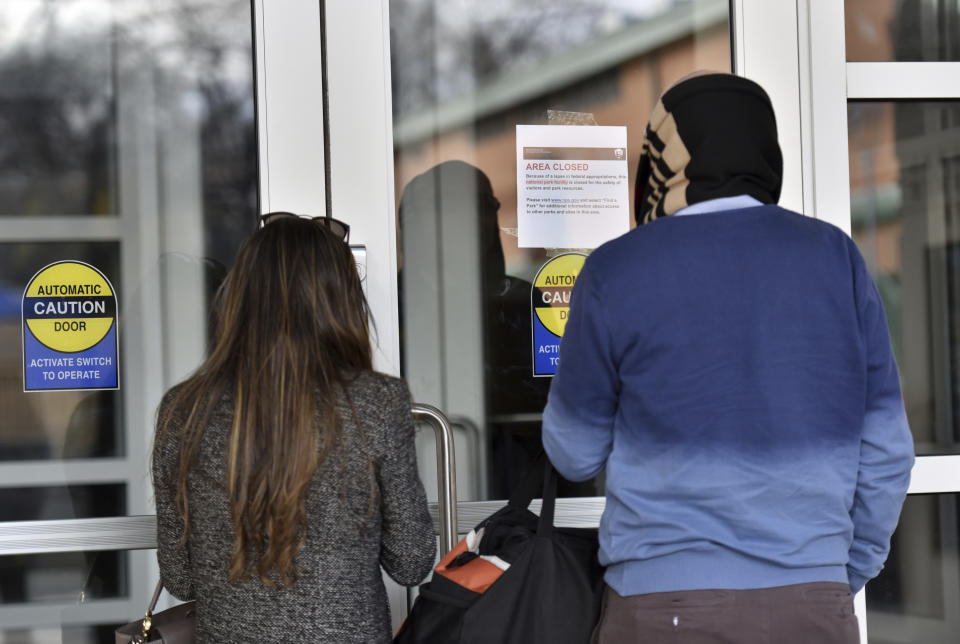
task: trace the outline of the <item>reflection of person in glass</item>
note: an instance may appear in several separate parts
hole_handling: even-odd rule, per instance
[[[366,304],[346,237],[347,227],[332,219],[307,220],[283,212],[266,216],[264,227],[243,247],[218,296],[217,323],[211,355],[189,379],[167,392],[161,404],[153,456],[153,473],[158,525],[158,560],[163,583],[177,598],[198,600],[197,641],[281,641],[389,642],[392,629],[380,565],[400,584],[415,585],[430,571],[435,551],[435,538],[416,464],[410,398],[405,382],[372,371]]]
[[[755,82],[728,74],[701,74],[683,80],[664,93],[652,112],[638,171],[635,230],[596,249],[578,276],[544,419],[544,446],[560,473],[583,480],[606,468],[607,502],[600,528],[600,561],[607,566],[605,608],[594,640],[601,644],[629,641],[761,642],[851,644],[860,640],[851,596],[882,569],[909,482],[914,450],[880,297],[854,242],[837,227],[778,207],[783,163],[770,98]]]
[[[465,238],[457,243],[478,243],[483,332],[485,406],[491,430],[492,468],[495,475],[491,481],[489,493],[498,498],[509,493],[514,475],[521,476],[527,461],[539,451],[539,422],[499,422],[498,418],[520,413],[539,412],[545,403],[548,381],[532,378],[530,282],[508,275],[498,221],[499,201],[494,194],[490,180],[480,169],[462,161],[446,161],[413,178],[404,189],[399,208],[404,254],[412,254],[415,242],[406,236],[415,224],[435,219],[444,223],[455,217],[477,218],[478,242]],[[406,334],[413,332],[407,322]]]

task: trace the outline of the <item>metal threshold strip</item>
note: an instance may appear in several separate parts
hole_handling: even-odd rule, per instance
[[[156,549],[156,520],[154,515],[51,521],[0,522],[0,555],[29,554],[88,551]],[[604,505],[604,497],[557,498],[555,525],[566,527],[597,527]],[[495,501],[465,502],[457,503],[457,524],[465,532],[507,503],[504,499]],[[438,536],[440,532],[438,503],[430,503],[429,508]],[[530,507],[535,512],[539,512],[540,500],[534,500]]]
[[[589,528],[597,528],[605,506],[605,497],[577,497],[575,498],[560,498],[556,499],[554,525],[558,527]],[[458,502],[457,507],[457,525],[461,534],[465,534],[483,520],[507,504],[507,500],[492,500],[488,501]],[[430,503],[429,508],[435,526],[439,525],[437,504]],[[534,499],[529,506],[532,512],[539,514],[541,503],[541,499]]]
[[[0,522],[0,555],[113,550],[131,550],[156,548],[156,518],[152,515],[51,521]]]

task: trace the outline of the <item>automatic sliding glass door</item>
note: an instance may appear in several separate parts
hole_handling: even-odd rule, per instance
[[[27,0],[0,5],[0,521],[58,520],[152,514],[152,502],[147,467],[156,406],[164,390],[195,368],[207,348],[209,301],[243,241],[254,228],[258,211],[257,135],[254,105],[252,13],[248,0],[199,1]],[[152,552],[103,551],[0,556],[0,642],[99,642],[112,638],[112,628],[142,611],[151,589]],[[117,293],[119,390],[92,390],[55,374],[59,391],[23,392],[21,298],[32,277],[44,267],[66,259],[90,264],[107,277]]]

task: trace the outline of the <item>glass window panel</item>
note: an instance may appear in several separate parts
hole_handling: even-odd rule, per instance
[[[851,62],[882,61],[960,61],[960,4],[941,0],[844,0],[847,61]]]
[[[960,535],[960,494],[938,494],[934,495],[910,495],[905,503],[898,528],[892,539],[890,555],[883,570],[877,578],[869,582],[866,588],[868,640],[871,644],[905,644],[919,642],[934,644],[956,642],[960,624],[960,568],[958,561]]]
[[[116,173],[116,112],[112,52],[111,2],[91,0],[58,3],[52,12],[42,0],[7,2],[0,12],[0,215],[94,215],[115,214],[118,204]]]
[[[32,242],[4,243],[0,242],[0,380],[0,416],[5,420],[0,426],[0,461],[36,460],[122,456],[124,450],[120,421],[120,408],[125,391],[76,391],[23,393],[23,374],[20,301],[27,283],[38,270],[57,260],[74,259],[88,263],[100,269],[119,292],[123,293],[120,272],[120,248],[118,242]],[[121,298],[120,321],[122,339],[124,316]]]
[[[852,226],[853,235],[875,279],[883,299],[900,372],[907,411],[919,455],[960,453],[960,244],[960,102],[948,101],[874,102],[850,102],[848,107]]]
[[[20,487],[0,487],[0,521],[54,520],[121,516],[126,514],[126,486],[121,484],[79,484],[66,486]]]
[[[433,0],[397,0],[390,6],[395,174],[398,204],[412,179],[450,160],[463,160],[480,170],[490,180],[490,188],[438,170],[434,203],[398,214],[402,365],[416,400],[436,405],[449,415],[456,428],[458,496],[461,500],[505,497],[540,446],[540,419],[550,379],[532,377],[530,284],[538,269],[557,249],[518,248],[515,125],[548,123],[548,109],[578,113],[576,122],[627,127],[631,191],[638,155],[649,113],[661,91],[682,76],[697,69],[730,70],[729,6],[724,0],[551,1],[533,0],[474,3]],[[578,496],[602,494],[601,480],[561,488],[561,494]],[[418,457],[422,464],[432,461],[432,443],[425,438]],[[433,473],[424,472],[424,482],[432,488]]]
[[[35,603],[66,603],[73,604],[98,599],[126,597],[128,593],[127,581],[128,553],[123,551],[89,551],[62,553],[0,556],[0,606]]]
[[[115,630],[119,624],[111,624],[85,625],[63,625],[61,629],[53,634],[53,637],[60,636],[63,644],[94,644],[115,641]],[[42,636],[32,638],[32,641],[43,641]]]
[[[0,642],[7,644],[100,644],[114,641],[114,634],[117,624],[101,624],[97,625],[89,624],[71,625],[65,624],[59,627],[49,628],[43,627],[16,629],[0,627]]]

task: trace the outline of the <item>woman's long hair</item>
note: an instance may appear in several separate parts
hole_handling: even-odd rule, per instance
[[[184,523],[183,547],[188,536],[191,516],[186,482],[214,408],[227,395],[232,401],[233,418],[226,457],[226,487],[229,496],[234,536],[230,567],[231,583],[256,575],[266,584],[292,586],[297,576],[295,561],[306,535],[305,497],[312,477],[337,439],[336,389],[357,373],[371,368],[367,307],[350,248],[326,228],[303,218],[282,217],[261,228],[244,246],[217,295],[215,330],[210,356],[189,379],[180,385],[171,403],[161,410],[154,451],[168,438],[179,441],[179,460],[176,472],[176,508]]]

